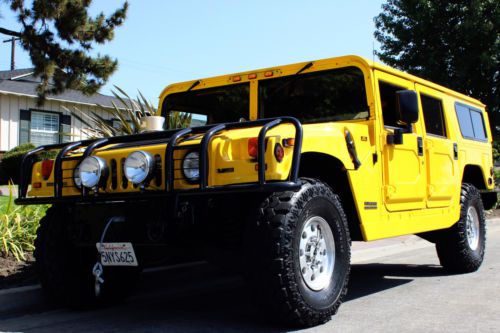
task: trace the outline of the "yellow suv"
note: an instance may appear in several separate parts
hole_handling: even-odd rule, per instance
[[[161,94],[159,107],[166,118],[174,112],[191,113],[191,127],[40,147],[26,155],[22,165],[18,204],[52,203],[39,228],[35,254],[43,287],[54,297],[67,302],[92,302],[124,296],[133,284],[142,268],[196,258],[204,258],[245,272],[263,309],[288,323],[309,326],[325,322],[337,311],[346,292],[350,267],[350,241],[366,241],[414,233],[434,243],[442,266],[452,272],[476,271],[482,263],[485,247],[485,210],[497,203],[494,188],[490,124],[484,105],[477,100],[422,79],[356,56],[345,56],[203,79],[170,85]],[[56,159],[39,161],[38,154],[48,150],[58,150]]]

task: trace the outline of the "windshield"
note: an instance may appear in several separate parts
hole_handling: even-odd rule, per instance
[[[307,123],[361,119],[367,119],[369,115],[363,72],[355,66],[317,72],[307,74],[293,75],[278,78],[259,81],[259,110],[260,118],[267,118],[285,116],[292,116],[297,118],[303,123]]]
[[[195,90],[184,92],[171,94],[166,97],[163,103],[162,112],[164,117],[171,112],[181,112],[191,114],[191,122],[190,127],[229,122],[237,122],[243,119],[248,120],[249,116],[249,83],[238,84],[212,88]]]

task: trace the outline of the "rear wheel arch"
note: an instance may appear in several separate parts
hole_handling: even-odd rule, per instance
[[[363,240],[360,226],[360,222],[346,170],[343,163],[340,160],[333,156],[322,153],[308,152],[302,154],[300,163],[299,176],[318,179],[326,183],[339,195],[348,220],[350,234],[353,241],[358,241]]]
[[[486,187],[485,178],[483,172],[480,166],[476,165],[469,164],[464,167],[464,169],[462,177],[462,184],[467,183],[467,184],[471,184],[475,187],[480,190],[488,188]]]

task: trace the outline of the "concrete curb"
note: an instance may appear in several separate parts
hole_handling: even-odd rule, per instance
[[[45,307],[43,294],[40,285],[33,285],[31,286],[27,286],[2,290],[0,292],[0,318],[3,316],[13,312],[19,311],[23,311],[37,307]]]

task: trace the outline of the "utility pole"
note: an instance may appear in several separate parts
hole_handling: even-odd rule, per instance
[[[15,42],[18,40],[20,40],[20,38],[13,37],[3,41],[3,43],[11,42],[11,70],[15,70]]]

